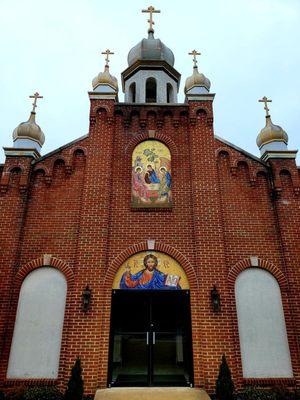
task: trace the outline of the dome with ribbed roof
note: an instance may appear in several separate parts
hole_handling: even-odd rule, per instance
[[[153,31],[148,31],[148,38],[145,38],[130,50],[128,56],[128,64],[129,66],[133,65],[136,61],[151,60],[165,61],[166,62],[173,67],[175,60],[173,52],[159,39],[155,39]]]
[[[93,80],[92,83],[93,89],[95,89],[100,85],[108,85],[110,86],[117,91],[118,91],[118,85],[117,78],[113,76],[109,73],[109,66],[107,65],[105,65],[104,71],[99,73]]]
[[[33,141],[37,143],[42,147],[45,141],[45,137],[44,134],[39,125],[37,125],[35,121],[35,117],[36,113],[32,111],[28,120],[28,121],[20,123],[15,129],[13,132],[13,139],[14,143],[17,139],[24,139]]]
[[[257,145],[260,149],[265,145],[272,142],[282,142],[287,145],[288,141],[288,137],[287,133],[279,126],[274,124],[273,123],[269,114],[266,117],[266,125],[260,132],[258,136],[256,141]]]
[[[185,88],[185,93],[194,87],[197,86],[203,87],[207,89],[208,92],[210,89],[211,84],[209,79],[205,77],[205,75],[201,73],[199,73],[198,68],[199,67],[195,66],[193,68],[193,73],[191,76],[186,79]]]

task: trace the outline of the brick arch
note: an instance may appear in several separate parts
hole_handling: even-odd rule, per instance
[[[232,168],[233,166],[233,160],[234,158],[232,152],[227,148],[223,147],[219,147],[215,152],[217,163],[221,162],[220,161],[220,158],[221,154],[227,154],[227,156],[229,163],[229,167]]]
[[[206,106],[198,106],[200,107],[195,107],[190,113],[190,117],[192,117],[196,118],[199,114],[203,113],[203,114],[205,113],[207,117],[211,115],[211,113],[210,109]]]
[[[48,167],[49,166],[47,166],[43,164],[37,163],[39,164],[35,164],[34,171],[34,172],[43,171],[44,171],[45,175],[50,175],[50,171]]]
[[[257,266],[252,266],[251,257],[240,261],[231,268],[228,275],[228,280],[231,287],[234,288],[235,282],[238,275],[243,271],[249,268],[261,268],[271,273],[276,279],[280,287],[281,291],[286,291],[288,288],[288,284],[285,276],[279,268],[269,261],[264,259],[258,258],[257,261],[258,261]]]
[[[68,159],[65,157],[67,156],[59,155],[53,159],[50,165],[50,168],[53,174],[54,167],[60,162],[62,162],[64,166],[68,165]]]
[[[28,274],[34,270],[42,267],[49,266],[57,269],[63,273],[67,280],[68,286],[72,285],[74,281],[74,277],[73,272],[69,265],[65,262],[57,258],[50,255],[45,255],[33,260],[32,260],[20,268],[15,277],[16,287],[17,292],[18,292],[24,280]]]
[[[255,172],[254,170],[256,177],[260,176],[264,176],[266,178],[268,177],[268,173],[267,170],[266,170],[262,168],[257,168],[259,169],[255,169]]]
[[[110,114],[110,108],[106,105],[100,104],[102,105],[96,104],[93,108],[93,110],[92,108],[93,113],[97,114],[102,110],[106,111],[107,115]]]
[[[10,166],[7,170],[8,173],[11,173],[18,169],[20,170],[20,173],[23,173],[25,169],[24,168],[21,164],[17,164]]]
[[[123,263],[134,254],[145,251],[155,251],[164,253],[168,255],[174,259],[180,264],[184,271],[188,279],[191,290],[196,290],[198,287],[198,281],[193,267],[187,258],[179,251],[173,247],[169,245],[159,242],[155,242],[154,249],[149,250],[147,241],[145,241],[133,245],[129,247],[122,252],[113,260],[108,269],[104,278],[103,285],[108,289],[112,288],[113,281],[116,274]]]
[[[84,156],[86,157],[87,155],[87,151],[86,147],[80,146],[75,146],[75,147],[70,149],[69,153],[69,157],[74,157],[74,156],[76,152],[76,151],[80,150],[82,151]]]
[[[234,157],[233,156],[231,150],[230,150],[227,148],[223,147],[219,147],[215,152],[217,158],[219,157],[221,153],[227,153],[227,155],[228,155],[230,159]]]
[[[176,145],[171,138],[166,135],[161,133],[157,133],[154,138],[150,138],[148,133],[143,133],[138,135],[134,138],[130,140],[126,148],[126,153],[131,154],[136,146],[140,143],[147,140],[156,140],[160,141],[166,145],[169,149],[172,155],[178,153],[177,147]]]

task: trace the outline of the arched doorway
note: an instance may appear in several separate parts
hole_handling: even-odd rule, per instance
[[[113,283],[110,346],[109,386],[189,386],[193,385],[191,327],[189,283],[183,269],[174,259],[163,253],[154,251],[138,253],[129,258],[120,268],[116,275]]]

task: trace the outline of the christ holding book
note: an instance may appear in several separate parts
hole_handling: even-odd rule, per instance
[[[181,288],[179,284],[180,277],[176,275],[165,274],[157,269],[158,261],[157,256],[150,254],[145,256],[143,261],[144,267],[143,269],[135,274],[131,274],[131,270],[129,265],[126,266],[126,270],[123,275],[120,282],[120,289],[142,289],[155,290],[159,289],[168,290],[180,290]]]

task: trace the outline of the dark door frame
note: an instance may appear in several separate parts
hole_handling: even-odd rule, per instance
[[[153,308],[152,304],[154,296],[162,298],[172,292],[175,297],[174,293],[184,293],[188,296],[185,301],[186,303],[186,311],[187,311],[184,329],[185,329],[185,333],[188,339],[187,348],[188,346],[187,354],[187,358],[189,377],[189,381],[186,386],[193,386],[193,382],[194,378],[193,373],[193,356],[192,343],[191,320],[190,297],[190,291],[188,290],[173,291],[155,290],[112,290],[111,307],[111,321],[110,330],[109,351],[108,374],[108,387],[112,387],[113,359],[114,327],[113,325],[114,321],[114,295],[116,293],[125,295],[127,293],[134,296],[134,294],[132,293],[143,292],[144,296],[149,296],[149,326],[148,330],[145,330],[145,340],[147,340],[147,365],[148,375],[147,382],[148,386],[161,386],[154,383],[153,384],[154,370],[154,364],[153,360],[154,352],[154,343],[157,333],[169,333],[157,331],[155,329],[152,312]],[[163,384],[162,386],[184,386],[177,384],[169,384],[167,385]]]

